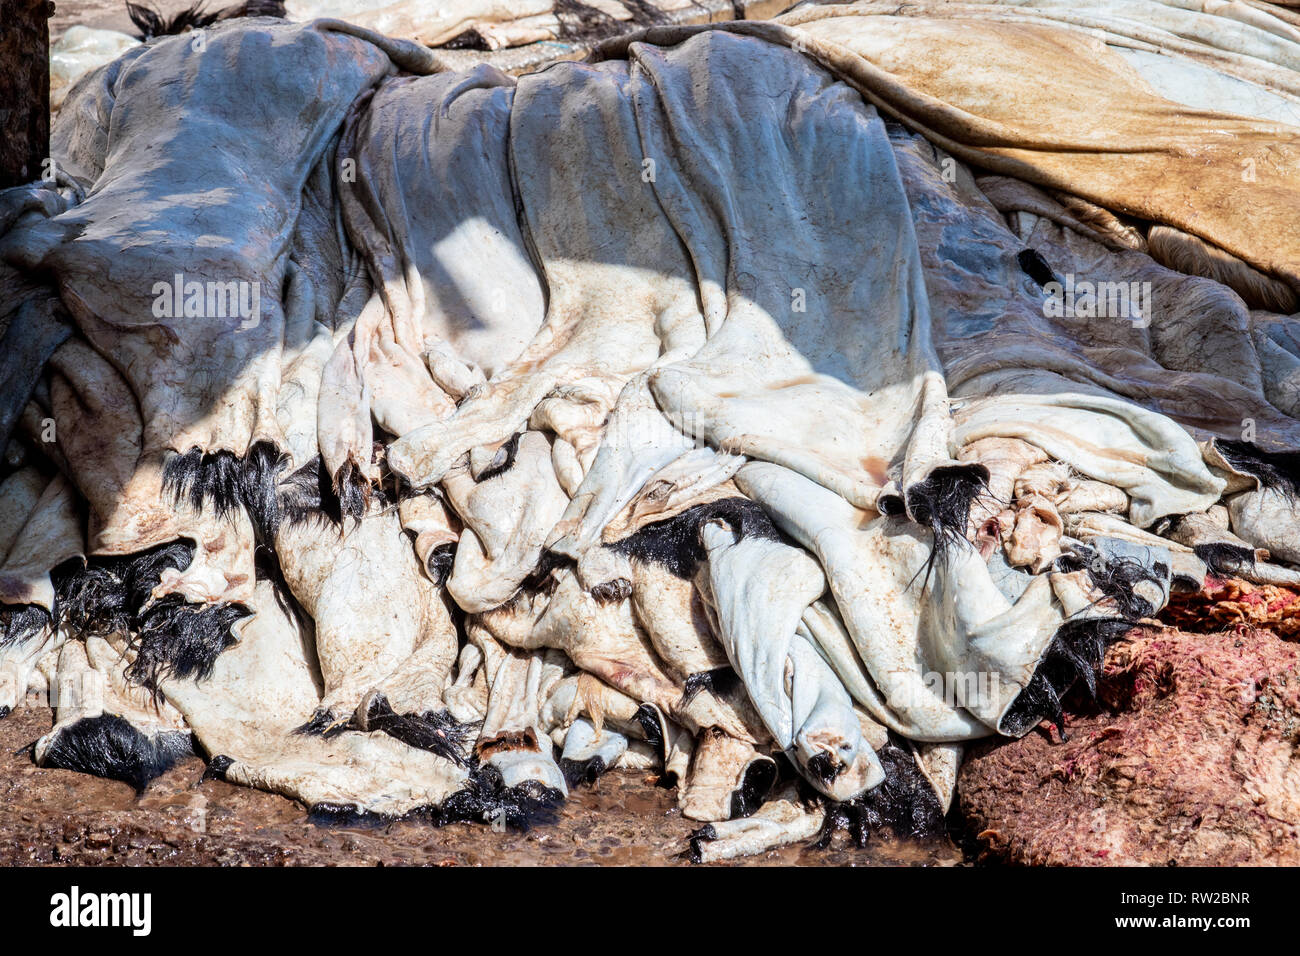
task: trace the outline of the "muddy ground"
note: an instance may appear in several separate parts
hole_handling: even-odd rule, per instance
[[[68,771],[36,768],[26,747],[53,725],[50,709],[28,707],[0,721],[0,866],[37,864],[120,865],[686,865],[685,840],[698,825],[683,818],[675,807],[675,792],[654,786],[654,776],[626,773],[607,773],[593,788],[574,791],[555,823],[523,833],[495,833],[485,827],[459,823],[439,829],[424,824],[401,822],[378,828],[319,826],[309,822],[304,807],[277,796],[203,778],[204,764],[197,756],[184,760],[137,797],[129,786]],[[963,858],[953,843],[925,844],[877,838],[868,849],[787,847],[741,862],[752,865],[953,865]]]

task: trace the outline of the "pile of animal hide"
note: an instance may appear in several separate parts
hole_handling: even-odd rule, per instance
[[[34,746],[35,761],[145,784],[194,742],[215,775],[296,798],[324,817],[401,816],[523,824],[608,768],[656,769],[675,784],[701,860],[745,853],[835,829],[941,829],[965,741],[1061,721],[1060,696],[1078,679],[1091,688],[1106,646],[1213,572],[1270,587],[1300,584],[1300,339],[1294,322],[1300,279],[1300,15],[1259,2],[1023,2],[804,7],[774,21],[657,29],[517,80],[487,68],[447,74],[428,49],[343,23],[243,19],[134,47],[75,86],[53,131],[58,179],[0,193],[0,437],[8,441],[0,497],[0,708],[45,689],[56,699],[58,724]]]

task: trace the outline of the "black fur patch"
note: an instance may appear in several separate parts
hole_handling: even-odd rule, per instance
[[[239,497],[249,515],[261,541],[269,546],[273,546],[280,519],[280,507],[277,486],[280,472],[286,467],[289,459],[285,454],[269,442],[258,442],[251,447],[243,461],[239,476]]]
[[[21,605],[0,605],[0,648],[26,641],[38,634],[51,624],[51,614],[39,605],[23,604]]]
[[[667,22],[667,16],[661,11],[646,0],[619,0],[631,16],[632,22],[640,26],[648,26]],[[734,3],[733,10],[741,7],[740,3]],[[744,19],[742,14],[735,19]]]
[[[338,501],[341,518],[351,518],[359,522],[363,518],[369,506],[372,493],[371,484],[352,461],[347,461],[339,469],[333,478],[332,489]]]
[[[271,545],[280,521],[279,504],[276,488],[279,473],[287,461],[286,456],[267,441],[253,444],[243,459],[226,450],[206,454],[196,447],[183,454],[171,454],[164,467],[163,491],[172,495],[175,505],[185,500],[195,512],[211,505],[218,517],[226,517],[241,506],[246,510],[261,541]]]
[[[125,675],[158,694],[158,681],[166,677],[205,679],[210,675],[217,656],[237,641],[229,628],[252,613],[241,604],[195,605],[175,594],[151,603],[151,594],[166,569],[185,570],[192,560],[194,545],[176,540],[130,556],[91,558],[84,566],[77,560],[57,567],[52,575],[56,593],[55,613],[60,625],[82,637],[127,635],[138,655]]]
[[[594,786],[600,776],[608,770],[603,757],[595,756],[584,760],[578,760],[562,758],[559,763],[566,782],[571,790],[581,785],[590,788]]]
[[[536,566],[523,581],[518,592],[512,597],[512,601],[521,596],[525,591],[548,595],[554,592],[559,583],[553,571],[563,567],[571,567],[576,565],[572,558],[549,551],[543,551]]]
[[[488,53],[491,49],[486,40],[477,29],[471,28],[459,34],[441,45],[442,49],[450,49],[469,50]]]
[[[353,804],[319,803],[310,808],[308,821],[322,826],[381,827],[400,820],[423,822],[437,827],[460,822],[481,823],[525,833],[534,826],[554,823],[564,799],[560,791],[532,782],[511,788],[505,787],[499,769],[485,765],[471,774],[465,789],[452,794],[439,807],[421,807],[399,816],[386,815],[360,809]]]
[[[465,755],[470,736],[478,727],[458,722],[448,711],[401,715],[395,713],[387,698],[377,693],[370,701],[364,730],[381,731],[410,746],[437,754],[461,766],[469,766],[469,761]]]
[[[211,757],[203,774],[201,779],[213,779],[224,780],[226,773],[234,763],[233,759],[227,755],[222,754],[218,754]]]
[[[732,527],[741,538],[754,536],[781,541],[786,540],[759,505],[747,498],[730,497],[692,507],[671,518],[645,526],[633,534],[608,546],[613,550],[636,560],[660,564],[676,577],[689,580],[706,556],[699,535],[699,528],[708,521],[722,520]]]
[[[631,597],[632,591],[632,585],[628,579],[619,577],[607,582],[600,583],[592,587],[589,592],[594,600],[602,604],[618,603]]]
[[[844,764],[836,759],[833,755],[826,751],[819,751],[808,760],[806,769],[823,783],[828,785],[836,779],[845,769]]]
[[[280,520],[291,526],[319,522],[340,525],[342,519],[337,500],[332,491],[331,482],[319,455],[285,478],[278,486],[277,494]]]
[[[728,694],[739,685],[739,677],[731,666],[723,666],[710,671],[704,671],[689,675],[685,681],[680,706],[685,708],[702,690],[707,690],[716,697]]]
[[[715,827],[711,824],[706,825],[692,832],[688,842],[689,850],[689,857],[692,863],[703,863],[702,852],[702,847],[704,843],[715,841],[718,837]]]
[[[83,565],[79,562],[69,562],[56,569],[52,576],[56,591],[56,611],[61,625],[79,634],[106,637],[130,632],[139,629],[141,613],[165,570],[184,571],[191,563],[194,547],[183,541],[173,541],[136,554],[119,557],[92,557]]]
[[[1213,542],[1193,546],[1193,551],[1212,573],[1223,575],[1231,575],[1245,569],[1253,569],[1256,563],[1255,553],[1252,549],[1221,542]]]
[[[1041,288],[1057,280],[1052,268],[1043,256],[1036,249],[1028,248],[1017,254],[1017,261],[1022,271]]]
[[[0,719],[3,719],[8,716],[12,712],[12,708],[8,705],[0,705]]]
[[[776,762],[768,760],[754,760],[746,769],[739,786],[732,794],[730,802],[730,819],[736,819],[750,816],[760,808],[775,784],[778,773]]]
[[[236,603],[201,605],[189,604],[177,595],[169,595],[150,606],[141,616],[139,629],[132,636],[131,643],[137,654],[126,673],[127,678],[159,694],[159,682],[167,678],[203,680],[211,676],[217,657],[237,642],[231,631],[232,626],[252,613],[246,606]]]
[[[439,808],[429,811],[431,821],[438,825],[456,822],[479,822],[525,832],[534,826],[553,823],[558,817],[558,809],[564,802],[563,794],[536,781],[530,781],[515,787],[506,787],[499,769],[489,764],[477,769],[470,777],[466,788],[449,796]]]
[[[876,752],[885,772],[885,778],[881,784],[851,801],[829,804],[821,835],[814,846],[828,848],[835,831],[846,830],[855,846],[865,847],[872,832],[888,830],[896,836],[913,839],[929,839],[941,836],[945,831],[944,813],[938,797],[929,781],[922,772],[907,742],[890,730],[888,742]]]
[[[916,522],[930,529],[933,539],[931,554],[923,568],[924,580],[928,581],[933,566],[953,547],[966,542],[966,529],[971,508],[976,499],[987,494],[988,469],[983,465],[971,464],[938,467],[933,469],[923,481],[915,483],[905,490],[906,512]]]
[[[438,546],[431,550],[426,561],[426,568],[431,579],[437,586],[442,587],[450,575],[454,566],[457,545],[453,543],[447,543]]]
[[[328,827],[371,828],[383,827],[402,819],[420,819],[423,815],[420,810],[400,816],[394,816],[363,810],[352,804],[343,804],[324,802],[313,805],[308,811],[308,821],[314,825]]]
[[[126,6],[129,18],[140,32],[137,39],[144,40],[167,35],[174,35],[212,25],[217,19],[218,14],[214,12],[206,12],[202,9],[204,4],[200,2],[170,18],[165,18],[162,14],[150,7],[127,0]]]
[[[476,482],[481,483],[489,480],[507,472],[514,465],[522,433],[515,433],[499,448],[490,466],[478,475]]]
[[[1056,569],[1067,572],[1086,570],[1093,586],[1114,602],[1121,616],[1134,621],[1154,615],[1159,609],[1148,600],[1135,592],[1135,586],[1145,581],[1153,583],[1163,591],[1163,573],[1156,573],[1161,569],[1167,572],[1167,565],[1157,562],[1149,569],[1140,562],[1132,558],[1105,554],[1086,545],[1078,544],[1071,552],[1061,555],[1056,561]]]
[[[579,0],[554,0],[553,13],[560,25],[559,38],[574,41],[590,41],[613,35],[619,30],[618,21],[606,13]]]
[[[200,511],[209,503],[220,517],[225,517],[241,504],[241,464],[239,458],[230,451],[224,450],[208,454],[195,446],[185,453],[175,453],[166,460],[163,473],[163,492],[172,494],[174,505],[186,501],[194,511]]]
[[[1078,677],[1083,679],[1090,695],[1095,698],[1097,676],[1101,670],[1106,649],[1131,629],[1131,622],[1115,618],[1084,618],[1065,621],[1058,629],[1029,683],[1021,691],[1000,721],[1000,731],[1008,736],[1021,737],[1045,719],[1052,720],[1063,740],[1067,739],[1061,699]]]
[[[1292,499],[1300,497],[1300,452],[1266,452],[1251,442],[1227,440],[1215,438],[1214,445],[1224,459],[1238,471],[1256,477],[1265,488],[1273,489]]]
[[[338,721],[329,709],[319,707],[308,720],[293,730],[293,734],[303,736],[324,736],[334,727],[335,731],[333,735],[337,734]]]
[[[180,759],[193,753],[192,738],[189,733],[178,731],[164,732],[152,737],[147,736],[119,715],[103,714],[97,717],[82,719],[57,733],[43,755],[41,766],[71,770],[128,783],[140,794],[151,781],[168,770]]]
[[[641,705],[632,717],[642,729],[645,738],[650,747],[658,753],[662,761],[666,762],[667,758],[666,745],[658,710],[650,704],[646,703]]]

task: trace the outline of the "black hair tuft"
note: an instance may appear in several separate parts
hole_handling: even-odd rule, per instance
[[[460,723],[447,711],[400,715],[395,712],[384,694],[374,694],[368,704],[364,727],[358,728],[367,731],[381,731],[409,746],[434,753],[461,766],[468,766],[470,762],[466,755],[467,745],[473,732],[477,729],[476,725]]]
[[[559,763],[567,785],[571,790],[581,785],[590,788],[594,786],[600,776],[608,770],[604,758],[598,755],[581,760],[562,758]]]
[[[211,676],[217,657],[238,641],[231,631],[232,626],[253,613],[239,602],[202,605],[190,604],[178,595],[168,595],[150,606],[141,616],[138,630],[132,634],[131,643],[137,655],[126,671],[126,677],[160,695],[159,682],[167,678],[203,680]]]
[[[1275,490],[1290,499],[1300,498],[1300,452],[1293,451],[1281,452],[1268,452],[1251,442],[1228,440],[1215,438],[1214,447],[1231,466],[1240,472],[1254,476],[1266,488]]]
[[[976,500],[988,496],[988,469],[981,464],[963,464],[937,467],[931,470],[924,480],[911,485],[905,492],[906,512],[911,518],[931,531],[933,540],[930,556],[918,573],[926,583],[934,567],[952,547],[967,543],[966,532],[971,508]]]
[[[457,545],[453,542],[448,542],[437,546],[430,551],[426,561],[426,569],[432,581],[439,587],[443,586],[451,574],[454,565]]]
[[[1067,739],[1061,699],[1078,677],[1083,680],[1091,697],[1095,699],[1097,678],[1102,667],[1106,650],[1133,627],[1132,622],[1119,618],[1103,618],[1093,617],[1067,620],[1059,627],[1028,684],[1019,693],[1000,721],[1000,732],[1012,737],[1023,736],[1045,719],[1051,720],[1057,728],[1062,740]]]
[[[32,604],[17,604],[15,605],[0,605],[0,648],[27,641],[45,630],[52,623],[52,616],[44,607]]]
[[[141,794],[149,783],[172,767],[178,760],[193,753],[192,734],[182,731],[164,731],[152,736],[145,734],[121,716],[105,713],[96,717],[84,718],[55,732],[41,759],[41,766],[76,771],[129,784]]]
[[[835,832],[845,829],[856,846],[865,847],[872,832],[887,830],[900,837],[915,839],[932,839],[945,833],[944,811],[931,783],[921,770],[907,741],[890,730],[886,744],[875,751],[886,774],[882,783],[851,801],[829,803],[821,834],[814,846],[827,848]]]
[[[372,492],[371,484],[355,463],[349,460],[340,467],[333,478],[332,489],[338,501],[341,518],[351,518],[359,522],[369,508]]]
[[[781,541],[786,540],[760,506],[750,499],[736,496],[697,505],[667,519],[646,525],[631,535],[608,546],[615,551],[636,560],[660,564],[676,577],[690,579],[705,556],[699,533],[700,527],[708,521],[723,520],[741,537],[756,536]]]
[[[525,832],[534,826],[554,823],[565,798],[561,792],[535,781],[529,781],[513,787],[506,787],[499,769],[488,763],[472,772],[465,788],[449,796],[438,808],[429,812],[431,822],[440,825],[456,822],[479,822]]]
[[[778,768],[775,762],[767,759],[759,759],[751,762],[745,771],[739,786],[731,795],[729,819],[737,819],[750,816],[760,808],[776,783]]]
[[[1238,574],[1243,570],[1253,569],[1256,563],[1255,552],[1249,548],[1221,542],[1212,542],[1193,546],[1193,551],[1211,572],[1220,575]]]
[[[503,474],[512,468],[515,462],[522,433],[517,432],[501,445],[497,451],[490,466],[480,473],[476,479],[476,483],[482,483]]]
[[[1022,271],[1042,289],[1050,283],[1058,281],[1050,265],[1038,250],[1027,248],[1017,254],[1017,261]]]

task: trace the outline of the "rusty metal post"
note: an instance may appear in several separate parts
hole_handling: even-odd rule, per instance
[[[49,0],[0,0],[0,189],[32,181],[42,176],[42,163],[49,154],[49,18],[54,14],[54,3]]]

